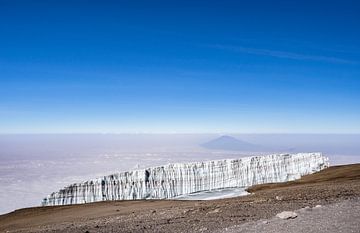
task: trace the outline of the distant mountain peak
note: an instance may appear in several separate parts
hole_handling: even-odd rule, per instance
[[[244,151],[259,151],[262,147],[245,141],[240,140],[234,137],[226,135],[224,135],[203,144],[201,146],[208,149],[223,150]]]
[[[237,141],[241,141],[239,140],[234,137],[227,135],[223,135],[213,140],[212,141],[218,140],[216,141],[223,140],[228,140]]]

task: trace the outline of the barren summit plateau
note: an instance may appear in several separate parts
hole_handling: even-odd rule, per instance
[[[360,164],[347,165],[330,167],[314,174],[307,175],[298,180],[284,183],[257,185],[247,189],[253,194],[242,197],[208,201],[143,200],[129,201],[108,201],[77,205],[42,207],[22,209],[0,216],[0,232],[59,232],[63,233],[106,232],[230,232],[243,232],[241,227],[245,228],[265,222],[269,222],[269,227],[273,227],[273,220],[267,220],[273,218],[282,211],[294,211],[299,213],[299,217],[291,220],[278,220],[282,226],[277,232],[306,232],[306,228],[311,228],[323,232],[357,232],[360,226],[358,219],[360,191]],[[297,212],[302,208],[310,207],[315,215]],[[312,217],[312,226],[302,223],[303,215],[308,218]],[[291,226],[298,230],[291,231],[286,226]],[[332,216],[337,216],[337,220],[330,218],[328,210]],[[351,204],[351,216],[347,213]],[[337,215],[338,211],[342,211],[343,215]],[[313,208],[321,204],[319,209]],[[254,232],[265,232],[260,230]]]

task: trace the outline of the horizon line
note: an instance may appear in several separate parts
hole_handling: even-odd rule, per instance
[[[360,135],[360,132],[355,133],[349,132],[350,133],[338,132],[331,132],[327,133],[321,132],[255,132],[257,133],[251,132],[200,132],[196,133],[190,132],[189,133],[185,132],[184,133],[180,132],[173,132],[175,133],[167,132],[138,132],[140,133],[132,132],[120,132],[112,133],[90,132],[74,132],[70,133],[60,132],[54,132],[48,133],[50,132],[32,133],[1,133],[0,131],[0,136],[21,135],[223,135],[250,134],[257,135],[255,134],[267,135],[265,134],[274,135],[311,135]]]

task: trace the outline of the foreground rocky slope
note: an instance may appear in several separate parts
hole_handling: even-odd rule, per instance
[[[328,159],[320,153],[299,153],[297,154],[282,154],[234,159],[229,159],[201,162],[168,164],[168,165],[119,173],[97,179],[71,185],[53,193],[43,200],[42,205],[44,206],[74,204],[78,204],[110,200],[164,199],[168,199],[182,195],[202,191],[233,187],[248,187],[252,185],[258,184],[278,182],[283,182],[297,179],[304,175],[310,174],[328,167]]]
[[[360,164],[331,167],[315,174],[305,176],[298,181],[279,184],[255,186],[254,194],[243,197],[210,201],[183,201],[163,200],[131,201],[100,202],[81,205],[75,205],[31,208],[19,210],[12,213],[0,216],[0,232],[71,232],[75,233],[96,232],[215,232],[222,232],[233,227],[262,219],[272,218],[282,211],[295,210],[308,206],[313,207],[320,205],[324,206],[345,201],[357,201],[360,196]],[[323,218],[320,214],[317,218]]]
[[[296,210],[296,212],[291,212],[297,217],[290,219],[282,219],[278,217],[274,217],[270,219],[246,223],[226,229],[227,233],[305,233],[337,233],[341,232],[348,233],[358,233],[360,228],[360,199],[356,199],[346,200],[324,206],[318,205],[312,208],[311,207],[307,207]],[[223,229],[215,233],[220,233],[224,232]]]

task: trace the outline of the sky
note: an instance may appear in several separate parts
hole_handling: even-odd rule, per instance
[[[360,1],[148,1],[34,1],[0,0],[0,134],[25,133],[270,133],[360,133]]]

